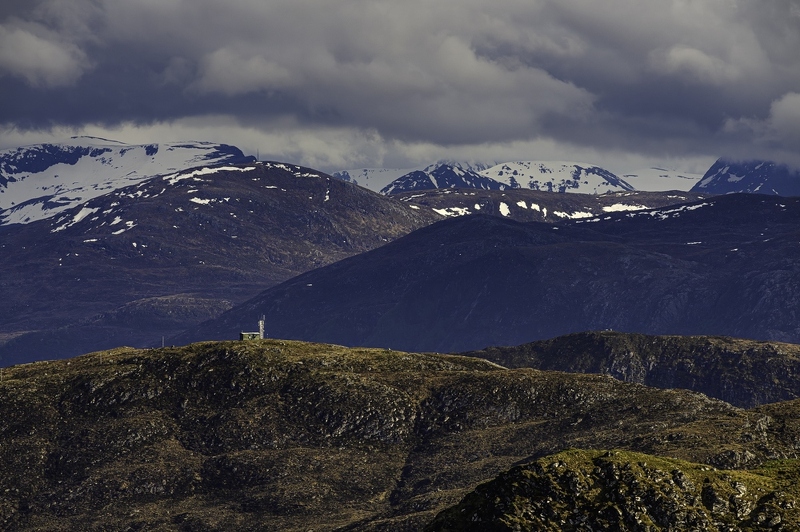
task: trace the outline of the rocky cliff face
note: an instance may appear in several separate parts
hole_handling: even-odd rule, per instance
[[[606,374],[627,382],[633,382],[661,388],[687,388],[744,408],[793,399],[800,397],[800,347],[794,344],[756,341],[723,337],[658,336],[604,331],[579,333],[513,347],[494,347],[464,354],[494,361],[506,367],[528,367],[546,370]]]
[[[185,347],[148,350],[122,349],[94,353],[73,359],[3,368],[0,377],[0,528],[19,530],[229,530],[233,529],[328,530],[418,530],[474,489],[512,467],[572,448],[634,451],[700,463],[707,468],[775,467],[768,460],[796,459],[800,425],[800,400],[745,411],[689,391],[654,389],[601,376],[505,368],[474,358],[268,340],[251,342],[203,343]],[[629,461],[636,477],[678,469],[697,486],[702,505],[704,484],[695,466],[636,465],[650,458],[610,459],[622,476]],[[587,454],[580,466],[585,500],[574,500],[577,508],[593,508],[594,482],[613,477],[592,472],[603,463],[602,455]],[[772,519],[755,483],[744,482],[752,520],[763,514]],[[708,473],[718,499],[732,505],[722,474]],[[610,487],[603,494],[617,493],[636,508],[639,492]],[[791,462],[782,462],[775,471],[791,474]],[[744,473],[725,473],[732,479],[744,478]],[[790,513],[779,514],[789,524]]]

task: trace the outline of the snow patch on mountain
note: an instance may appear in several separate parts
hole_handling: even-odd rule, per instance
[[[553,214],[561,218],[574,219],[580,219],[591,218],[595,217],[595,213],[584,211],[580,211],[569,213],[558,211],[554,211]]]
[[[97,197],[152,178],[169,174],[188,168],[224,164],[253,162],[255,158],[245,156],[237,147],[207,142],[184,142],[142,145],[132,145],[111,140],[92,137],[75,137],[65,143],[35,145],[0,151],[0,225],[31,222],[52,217]]]
[[[714,202],[704,202],[696,204],[682,205],[673,208],[661,209],[655,209],[644,212],[633,212],[628,214],[627,217],[644,216],[649,216],[660,220],[664,220],[672,218],[676,218],[687,212],[714,205]]]
[[[648,208],[648,207],[641,205],[635,205],[627,204],[618,203],[608,206],[603,206],[602,209],[605,212],[610,212],[633,211],[644,210]]]
[[[165,176],[162,178],[171,185],[175,184],[179,181],[193,178],[197,176],[214,174],[220,171],[241,171],[241,172],[254,170],[256,167],[243,167],[224,166],[220,167],[206,167],[186,173],[177,173]]]

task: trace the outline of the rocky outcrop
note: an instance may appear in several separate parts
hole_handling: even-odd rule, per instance
[[[480,486],[459,504],[438,515],[425,531],[615,530],[626,531],[690,530],[722,531],[751,530],[795,530],[800,524],[800,508],[797,504],[798,491],[796,486],[781,476],[787,473],[797,474],[796,467],[779,467],[751,472],[722,471],[702,465],[627,452],[569,451],[537,460],[531,464],[515,468]]]

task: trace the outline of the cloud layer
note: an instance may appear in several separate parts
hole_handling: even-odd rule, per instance
[[[158,0],[36,0],[27,2],[10,1],[0,9],[0,83],[4,87],[0,110],[0,125],[21,134],[51,127],[161,128],[166,123],[199,123],[210,118],[271,138],[279,127],[303,145],[323,144],[344,153],[326,155],[331,160],[380,163],[399,144],[410,158],[416,145],[457,151],[484,146],[568,146],[578,150],[658,157],[763,156],[790,158],[797,154],[800,113],[800,5],[797,0],[605,0],[437,0],[340,0],[323,3],[313,0]],[[342,142],[331,141],[334,131],[339,131]]]

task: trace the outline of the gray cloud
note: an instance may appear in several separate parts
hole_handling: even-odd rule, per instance
[[[305,0],[236,1],[188,0],[47,0],[38,2],[6,2],[0,10],[0,73],[5,96],[0,104],[0,123],[23,130],[56,126],[151,124],[211,115],[231,117],[244,127],[268,132],[288,121],[305,133],[343,128],[388,142],[456,147],[550,140],[580,147],[676,157],[748,151],[785,156],[797,145],[797,98],[800,88],[800,4],[795,0],[609,1],[569,0],[443,0],[437,1],[340,0],[334,4]]]
[[[73,84],[90,68],[85,54],[79,47],[71,43],[64,43],[50,38],[46,31],[37,31],[19,27],[0,25],[0,72],[24,79],[30,86],[52,88]]]

